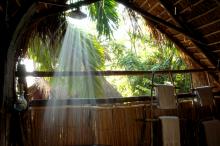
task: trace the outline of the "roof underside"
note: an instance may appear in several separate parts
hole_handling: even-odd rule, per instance
[[[217,0],[134,0],[133,5],[143,14],[147,14],[146,19],[151,22],[163,33],[171,40],[187,55],[198,65],[203,68],[215,68],[219,67],[220,51],[220,2]],[[156,21],[154,17],[149,17],[149,14],[155,16],[161,20],[160,22]]]
[[[115,0],[134,10],[138,12],[153,26],[168,37],[171,40],[190,58],[198,68],[219,68],[220,52],[220,0]],[[55,14],[53,19],[50,18],[55,13],[60,12],[65,8],[61,7],[55,7],[40,2],[54,3],[63,5],[67,0],[42,0],[41,2],[33,0],[10,0],[6,2],[0,2],[0,27],[3,26],[2,22],[4,21],[12,26],[17,25],[15,20],[18,18],[17,16],[22,13],[22,9],[27,7],[34,3],[38,5],[38,7],[33,18],[33,23],[30,30],[36,30],[35,26],[39,27],[38,28],[39,31],[44,31],[48,25],[49,29],[52,29],[48,32],[52,32],[60,25],[56,25],[60,22],[53,21],[59,17]],[[48,15],[50,19],[45,19],[47,22],[42,23],[41,27],[35,25],[40,20]],[[91,3],[100,0],[81,0],[81,5]],[[219,83],[219,76],[215,80]]]

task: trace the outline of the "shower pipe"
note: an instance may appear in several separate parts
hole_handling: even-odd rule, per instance
[[[189,73],[208,72],[213,72],[217,73],[220,71],[214,68],[209,68],[211,69],[197,69],[179,70],[166,70],[148,71],[81,71],[77,72],[71,71],[63,71],[59,72],[55,71],[42,71],[24,72],[16,71],[15,74],[16,77],[24,77],[28,76],[39,77],[50,77],[69,76],[141,76],[155,74],[170,74],[185,73]]]

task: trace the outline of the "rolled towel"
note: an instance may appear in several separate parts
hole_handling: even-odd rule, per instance
[[[205,130],[205,134],[207,146],[219,146],[220,144],[220,121],[218,120],[212,120],[208,121],[204,121],[203,124]]]
[[[180,133],[179,118],[175,116],[160,116],[159,119],[161,120],[162,128],[162,136],[163,146],[181,146],[180,141]]]
[[[160,84],[156,85],[155,89],[156,97],[159,101],[159,105],[158,108],[165,109],[173,109],[177,108],[176,102],[176,98],[174,94],[174,87],[173,85],[169,85]]]
[[[204,86],[202,87],[197,87],[195,90],[198,97],[201,105],[204,106],[212,106],[213,104],[213,99],[212,88],[209,86]]]

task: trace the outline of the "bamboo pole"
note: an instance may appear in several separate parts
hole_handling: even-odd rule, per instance
[[[125,76],[123,75],[132,76],[136,76],[151,75],[153,71],[154,74],[166,74],[173,73],[171,74],[180,73],[187,73],[204,72],[219,72],[218,70],[214,68],[209,68],[211,69],[197,69],[179,70],[167,70],[149,71],[80,71],[76,72],[72,71],[65,71],[61,72],[51,71],[40,71],[26,72],[24,73],[16,71],[15,74],[15,76],[20,77],[28,76],[39,77],[51,77],[68,76]]]

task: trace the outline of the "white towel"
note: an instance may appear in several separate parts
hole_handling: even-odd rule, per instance
[[[180,141],[180,133],[179,118],[175,116],[160,116],[159,119],[161,119],[162,127],[162,136],[163,146],[181,146]]]
[[[201,87],[197,87],[196,90],[196,94],[198,95],[200,103],[202,106],[209,106],[213,105],[213,99],[212,88],[209,86],[205,86]]]
[[[212,121],[207,121],[203,122],[204,127],[205,131],[206,140],[207,146],[219,146],[220,144],[220,121],[218,120],[210,120]]]
[[[174,87],[173,85],[169,85],[159,84],[157,85],[156,86],[155,90],[156,94],[156,98],[159,100],[159,104],[158,108],[165,109],[173,109],[177,108],[176,102],[176,98],[174,94]]]

